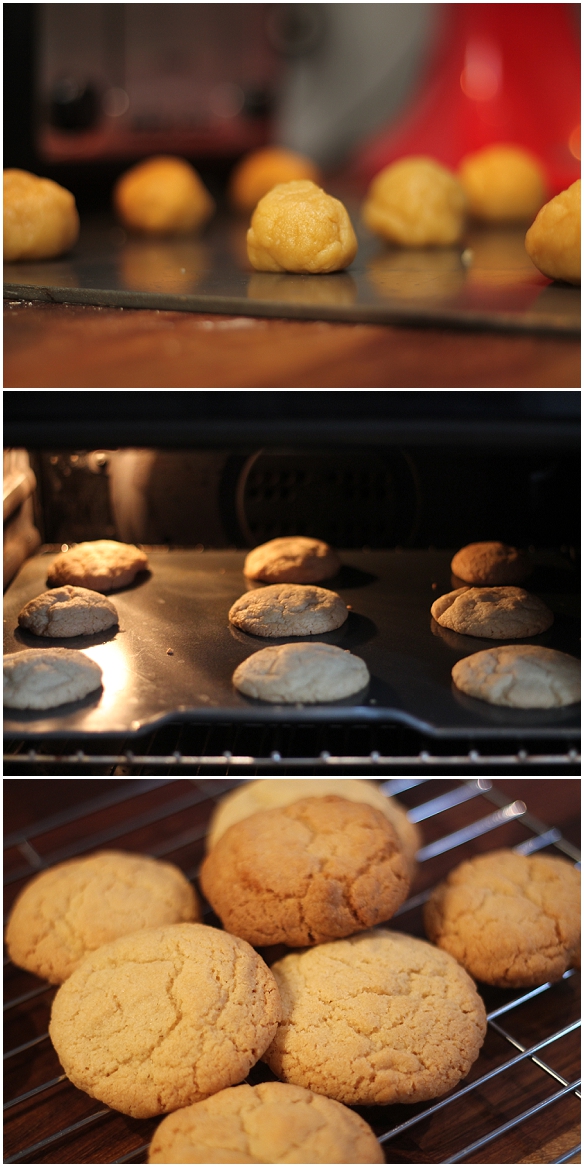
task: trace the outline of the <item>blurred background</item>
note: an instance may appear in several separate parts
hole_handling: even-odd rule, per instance
[[[308,154],[329,173],[360,186],[392,159],[408,153],[429,153],[453,167],[465,153],[494,141],[511,141],[535,151],[545,164],[554,193],[575,180],[579,172],[579,4],[428,4],[408,3],[240,4],[5,4],[5,163],[51,177],[73,191],[82,210],[106,206],[114,179],[132,162],[154,153],[179,153],[193,162],[215,195],[220,197],[232,165],[249,149],[274,142]]]

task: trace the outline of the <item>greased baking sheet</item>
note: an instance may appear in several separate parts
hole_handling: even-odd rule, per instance
[[[510,737],[524,731],[537,738],[573,737],[579,723],[580,705],[554,710],[504,710],[466,696],[453,687],[449,671],[457,659],[501,642],[464,636],[439,627],[429,615],[434,598],[452,588],[449,551],[341,551],[343,569],[329,584],[351,607],[347,622],[336,631],[311,638],[348,649],[365,659],[372,677],[367,691],[345,701],[320,705],[275,706],[245,698],[231,686],[232,672],[241,661],[260,648],[298,638],[266,639],[252,636],[228,624],[229,606],[249,587],[242,573],[244,551],[149,550],[150,573],[139,576],[133,585],[112,595],[120,616],[119,626],[96,636],[58,640],[38,638],[18,627],[17,616],[24,603],[46,589],[46,571],[55,553],[54,549],[27,560],[5,594],[5,653],[32,647],[62,646],[80,649],[103,667],[103,689],[81,701],[41,713],[5,710],[5,733],[22,737],[130,734],[173,720],[210,721],[396,721],[438,737],[465,736]],[[579,656],[578,589],[576,574],[568,559],[542,555],[528,586],[554,610],[555,622],[546,633],[528,640]]]
[[[4,294],[6,298],[105,306],[176,310],[256,316],[380,323],[398,323],[504,330],[580,334],[580,289],[548,280],[534,266],[524,248],[524,227],[471,228],[457,247],[398,248],[373,237],[360,223],[358,204],[348,203],[359,240],[358,256],[346,271],[324,275],[254,272],[248,263],[245,240],[247,221],[218,216],[202,236],[174,239],[147,239],[128,236],[109,219],[84,220],[79,241],[68,256],[56,260],[6,264],[4,270]]]

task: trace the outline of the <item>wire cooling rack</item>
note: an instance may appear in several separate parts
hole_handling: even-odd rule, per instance
[[[389,1163],[498,1163],[579,1161],[578,1129],[580,1082],[578,1075],[579,975],[571,968],[560,981],[527,991],[508,991],[479,986],[486,1003],[489,1025],[485,1045],[465,1082],[437,1102],[406,1106],[356,1108],[374,1128]],[[160,1119],[132,1120],[100,1105],[72,1085],[62,1073],[47,1033],[51,1002],[56,988],[4,961],[7,998],[4,1008],[7,1045],[3,1063],[9,1099],[5,1104],[5,1163],[107,1163],[146,1162],[148,1144]],[[103,793],[84,798],[85,781],[79,781],[79,803],[4,838],[6,864],[5,893],[7,908],[28,878],[55,863],[110,845],[172,859],[194,881],[202,859],[207,823],[217,800],[242,780],[152,779],[104,785]],[[394,779],[379,784],[386,794],[402,796],[411,820],[420,824],[426,842],[418,853],[419,871],[412,895],[396,913],[391,926],[422,937],[421,908],[433,886],[452,866],[473,854],[503,846],[528,854],[545,849],[579,863],[579,853],[558,829],[535,819],[524,802],[510,799],[487,779]],[[267,1067],[259,1062],[247,1080],[253,1083],[273,1078]],[[208,908],[206,922],[217,922]]]

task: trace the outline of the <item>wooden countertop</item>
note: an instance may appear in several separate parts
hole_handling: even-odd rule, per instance
[[[222,316],[182,312],[4,301],[5,388],[523,388],[580,388],[580,344],[576,338],[436,328],[422,328]]]

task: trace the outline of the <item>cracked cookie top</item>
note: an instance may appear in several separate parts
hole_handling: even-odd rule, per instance
[[[202,924],[177,924],[162,928],[147,929],[105,945],[89,956],[60,988],[53,1003],[49,1033],[64,1070],[74,1085],[115,1109],[138,1119],[179,1109],[242,1081],[272,1040],[281,1014],[279,995],[273,975],[258,954],[243,940]]]
[[[429,939],[452,955],[477,980],[503,987],[530,987],[559,979],[578,957],[580,940],[580,873],[567,860],[545,855],[524,856],[509,850],[501,850],[478,856],[457,866],[434,891],[424,910],[425,927]]]
[[[210,821],[206,843],[210,851],[228,827],[260,810],[287,805],[306,797],[336,794],[351,801],[366,803],[375,807],[382,812],[394,828],[400,841],[412,877],[416,868],[415,855],[422,845],[422,835],[417,825],[409,820],[406,810],[396,799],[385,795],[373,781],[362,779],[272,779],[268,778],[249,782],[231,791],[220,800]]]
[[[6,939],[9,955],[15,964],[57,985],[67,979],[88,953],[119,937],[142,929],[200,919],[200,912],[196,892],[184,874],[175,865],[143,855],[117,851],[103,851],[85,858],[67,861],[41,873],[26,885],[13,906],[6,932]]]
[[[246,1084],[222,1091],[207,1100],[195,1104],[165,1118],[156,1131],[150,1147],[148,1163],[384,1163],[383,1151],[370,1126],[360,1116],[337,1102],[302,1088],[278,1082],[264,1082],[253,1087]]]
[[[408,868],[397,833],[382,813],[373,807],[331,795],[319,798],[305,798],[287,806],[258,812],[233,825],[224,833],[205,860],[201,872],[201,888],[226,928],[255,945],[266,946],[283,943],[292,947],[316,944],[363,930],[390,918],[406,897],[409,887]]]
[[[244,593],[232,606],[229,613],[229,620],[238,627],[249,633],[264,637],[281,637],[320,634],[339,628],[348,618],[347,604],[333,591],[312,585],[288,584],[276,584]]]
[[[505,586],[501,587],[463,587],[441,596],[432,604],[431,614],[440,625],[466,635],[497,639],[514,639],[538,635],[550,627],[554,619],[553,614],[540,599],[521,588]]]
[[[413,1103],[440,1096],[452,1088],[466,1075],[478,1055],[486,1032],[486,1011],[470,977],[451,956],[419,939],[383,928],[288,955],[271,967],[282,997],[283,1019],[264,1059],[279,1078],[351,1105]]]

